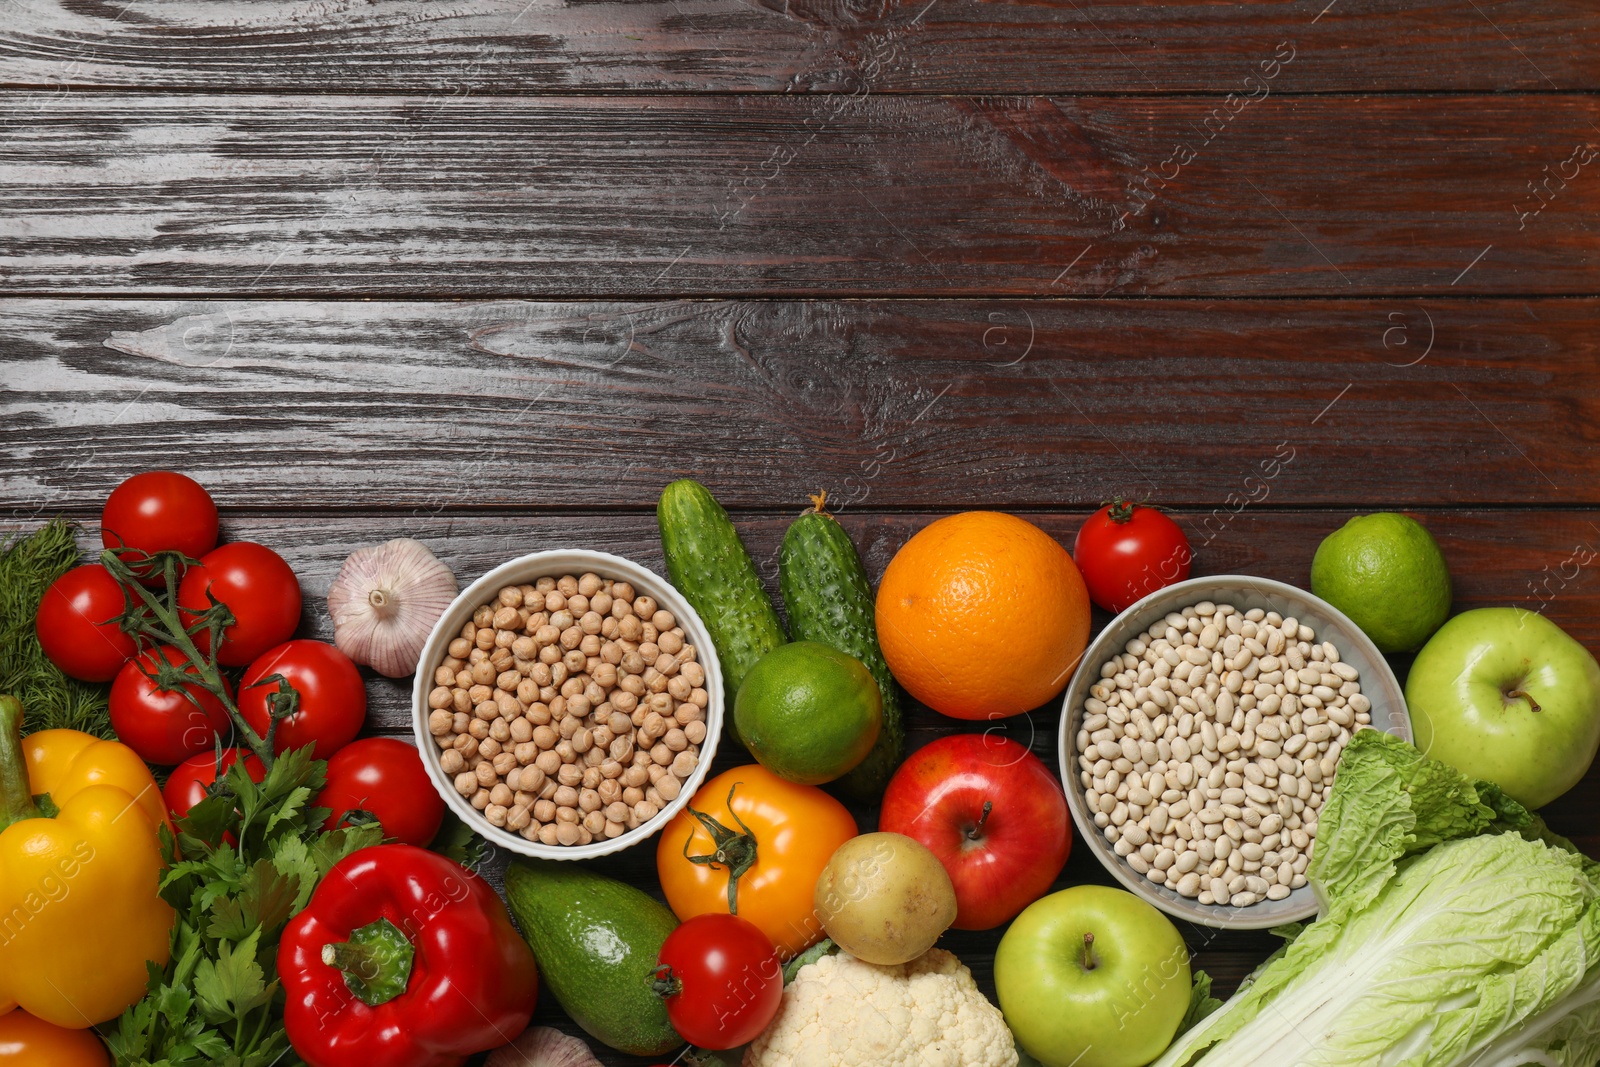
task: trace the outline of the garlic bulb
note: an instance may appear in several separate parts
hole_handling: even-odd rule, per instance
[[[486,1067],[603,1067],[583,1041],[550,1027],[536,1026],[528,1029],[514,1042],[492,1053],[487,1060]]]
[[[388,677],[402,677],[416,671],[419,655],[431,631],[455,597],[459,587],[453,574],[425,545],[413,539],[403,538],[356,550],[345,561],[328,591],[328,606],[335,626],[334,643],[356,663],[368,665]]]

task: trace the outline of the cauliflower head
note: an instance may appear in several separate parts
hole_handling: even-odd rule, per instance
[[[784,992],[780,1010],[769,1027],[746,1051],[742,1067],[1018,1067],[1019,1057],[1000,1010],[983,997],[967,967],[948,951],[933,949],[912,962],[896,966],[871,965],[843,953],[827,956],[802,968]]]

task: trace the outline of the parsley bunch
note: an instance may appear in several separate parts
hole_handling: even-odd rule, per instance
[[[152,964],[148,995],[126,1011],[106,1040],[121,1067],[291,1067],[302,1062],[291,1050],[282,1022],[283,997],[275,966],[279,939],[288,921],[306,906],[317,884],[341,858],[382,840],[382,829],[374,823],[323,831],[328,809],[307,806],[324,785],[326,763],[311,758],[312,746],[279,755],[258,786],[240,760],[178,824],[176,839],[163,827],[163,845],[178,850],[161,879],[160,893],[177,911],[170,962],[162,969]]]

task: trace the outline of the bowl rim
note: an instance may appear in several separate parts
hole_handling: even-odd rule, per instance
[[[496,566],[462,589],[436,622],[420,654],[413,686],[413,732],[430,780],[449,808],[471,828],[492,844],[521,855],[554,860],[584,860],[614,854],[651,838],[688,804],[708,774],[720,741],[725,710],[721,668],[710,635],[697,612],[669,581],[635,561],[611,553],[583,548],[556,548],[527,553]],[[438,756],[439,750],[428,729],[428,696],[434,687],[433,674],[452,640],[479,606],[494,599],[499,589],[511,584],[524,584],[542,576],[587,571],[632,583],[640,594],[649,595],[675,615],[697,652],[697,660],[705,671],[708,700],[705,718],[707,731],[694,772],[684,782],[678,796],[649,821],[613,839],[598,839],[586,845],[550,846],[494,826],[458,792],[443,771]]]
[[[1361,629],[1341,611],[1303,588],[1273,579],[1243,574],[1217,574],[1190,578],[1156,590],[1117,614],[1086,648],[1064,694],[1058,728],[1059,769],[1076,830],[1099,861],[1122,886],[1169,915],[1198,925],[1231,930],[1266,929],[1314,917],[1320,906],[1310,883],[1280,901],[1265,901],[1243,908],[1200,904],[1153,883],[1133,870],[1115,851],[1086,812],[1083,789],[1071,751],[1073,708],[1082,704],[1098,672],[1113,650],[1120,652],[1134,633],[1147,629],[1159,604],[1163,615],[1172,611],[1168,601],[1179,601],[1182,606],[1217,599],[1217,587],[1243,585],[1257,590],[1265,600],[1286,596],[1302,599],[1326,616],[1338,633],[1318,637],[1360,651],[1378,670],[1374,685],[1363,671],[1362,692],[1372,700],[1375,724],[1381,707],[1388,721],[1382,728],[1410,742],[1414,737],[1402,687],[1384,655]],[[1147,618],[1144,626],[1134,626],[1135,618]]]

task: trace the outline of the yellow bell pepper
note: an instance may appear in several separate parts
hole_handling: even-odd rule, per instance
[[[52,730],[21,739],[22,707],[12,696],[0,696],[0,1016],[19,1005],[32,1015],[63,1028],[80,1029],[112,1019],[145,994],[147,959],[163,966],[169,957],[173,911],[158,894],[162,857],[157,828],[166,818],[162,798],[147,767],[127,746],[74,731]],[[32,798],[47,793],[58,812],[46,817]]]

